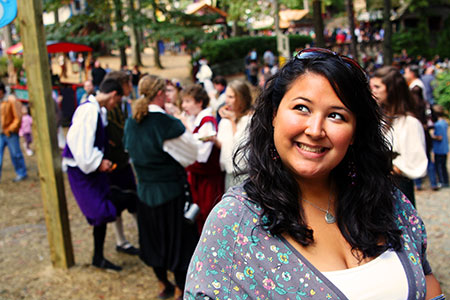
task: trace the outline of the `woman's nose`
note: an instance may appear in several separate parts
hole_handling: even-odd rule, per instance
[[[319,115],[312,115],[308,120],[306,130],[305,128],[305,133],[310,136],[316,138],[321,138],[325,136],[324,123],[324,122],[323,118]]]

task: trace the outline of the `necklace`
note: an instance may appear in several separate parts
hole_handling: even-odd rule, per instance
[[[328,224],[332,224],[336,222],[336,217],[332,214],[330,212],[330,207],[331,197],[328,198],[328,207],[326,210],[307,200],[302,198],[302,200],[308,203],[314,207],[325,213],[325,220]],[[329,195],[331,196],[331,194]]]

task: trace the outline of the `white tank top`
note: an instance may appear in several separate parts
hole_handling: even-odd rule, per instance
[[[360,266],[348,269],[328,272],[321,272],[350,300],[378,300],[382,299],[397,300],[404,300],[408,298],[408,286],[407,277],[402,264],[396,252],[392,251],[386,251],[374,260]]]

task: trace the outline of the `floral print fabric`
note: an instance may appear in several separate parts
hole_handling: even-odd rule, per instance
[[[347,299],[327,278],[280,236],[272,235],[260,226],[259,217],[261,213],[261,206],[250,201],[242,187],[236,187],[225,194],[221,202],[212,210],[207,220],[201,237],[191,261],[188,271],[184,299],[343,299]],[[403,230],[404,250],[398,253],[407,274],[409,285],[409,299],[425,299],[425,280],[423,269],[427,275],[431,271],[425,257],[426,237],[423,224],[406,198],[399,192],[397,207],[399,228]]]

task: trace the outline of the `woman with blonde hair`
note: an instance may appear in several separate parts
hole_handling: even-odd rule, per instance
[[[160,289],[159,298],[168,298],[174,294],[174,286],[167,280],[167,270],[173,271],[176,285],[175,297],[181,297],[183,292],[187,268],[198,238],[196,227],[186,222],[183,215],[186,198],[185,193],[189,191],[184,168],[196,161],[197,149],[195,141],[181,121],[165,112],[164,107],[166,100],[166,81],[156,76],[146,75],[139,81],[138,88],[141,98],[134,103],[132,116],[125,124],[124,144],[130,156],[138,177],[138,193],[140,201],[137,206],[137,214],[140,248],[140,257],[145,264],[152,267],[160,283]]]

